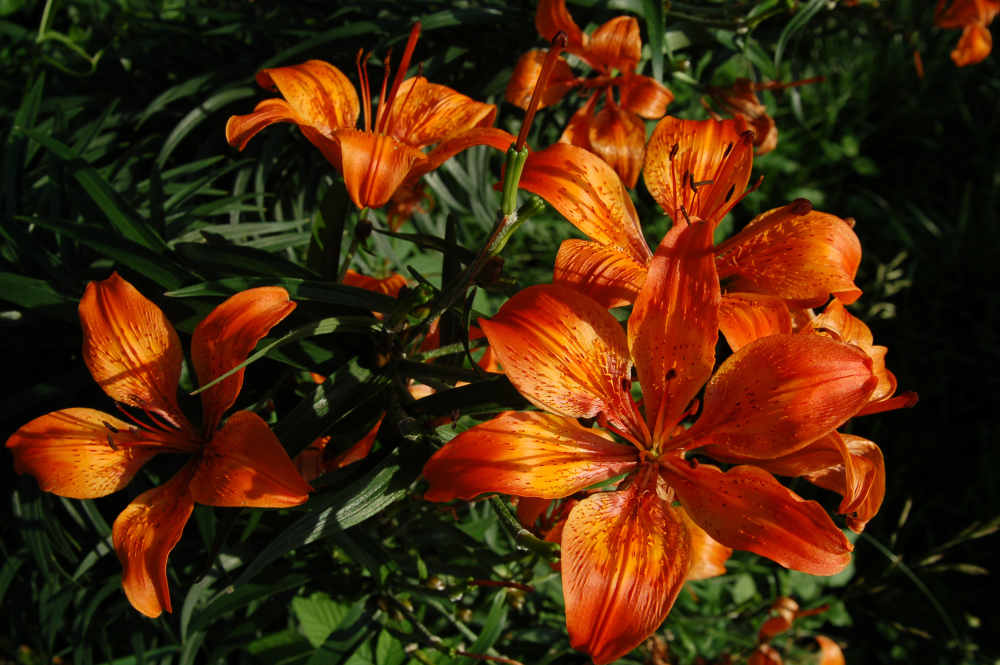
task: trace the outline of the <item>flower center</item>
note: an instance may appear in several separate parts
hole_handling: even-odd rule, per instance
[[[115,403],[119,411],[136,424],[124,432],[105,421],[101,421],[108,431],[107,438],[108,446],[113,450],[118,451],[135,446],[157,447],[164,452],[197,453],[203,448],[205,442],[199,436],[160,420],[142,404],[138,405],[152,423],[145,423],[134,416],[120,403]]]

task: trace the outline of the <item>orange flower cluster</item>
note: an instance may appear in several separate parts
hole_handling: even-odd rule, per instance
[[[721,573],[730,548],[755,552],[791,569],[821,575],[835,575],[850,562],[852,545],[819,504],[799,497],[777,481],[773,475],[797,476],[841,494],[848,527],[860,532],[882,503],[885,476],[881,453],[875,443],[836,431],[851,417],[912,404],[916,395],[893,396],[896,381],[884,364],[885,348],[874,346],[870,331],[843,308],[861,295],[853,281],[862,250],[849,222],[814,210],[805,199],[762,214],[729,240],[715,245],[712,233],[721,220],[748,192],[754,137],[744,119],[687,121],[664,118],[647,146],[643,167],[647,188],[675,223],[655,252],[648,247],[625,185],[608,163],[573,145],[557,144],[528,156],[519,185],[544,198],[592,240],[567,240],[559,251],[553,284],[529,287],[513,296],[481,327],[515,388],[540,410],[505,414],[461,433],[436,453],[425,467],[429,500],[471,499],[489,491],[518,496],[523,517],[529,524],[541,517],[540,535],[561,542],[563,584],[570,641],[600,664],[612,662],[643,642],[661,624],[686,580]],[[716,344],[721,332],[733,352],[719,365],[716,361]],[[624,328],[608,309],[630,304],[634,307]],[[574,498],[544,516],[546,500]],[[602,486],[624,475],[613,490]],[[831,301],[820,315],[810,311]],[[734,466],[725,471],[710,460]]]

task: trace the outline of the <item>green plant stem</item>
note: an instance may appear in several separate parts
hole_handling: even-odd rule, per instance
[[[499,496],[489,497],[490,504],[500,519],[502,525],[512,537],[519,548],[529,551],[550,562],[559,561],[560,546],[537,538],[521,525],[519,521],[511,514]]]

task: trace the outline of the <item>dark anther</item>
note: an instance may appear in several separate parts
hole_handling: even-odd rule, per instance
[[[734,195],[735,189],[735,184],[732,184],[725,197],[725,202],[729,202],[733,195]]]
[[[741,135],[742,142],[746,146],[751,146],[753,143],[755,137],[754,132],[750,130],[745,130]]]
[[[102,424],[112,433],[117,434],[119,433],[119,430],[106,421],[101,420]]]
[[[605,413],[602,411],[597,414],[596,421],[598,425],[602,428],[607,428],[608,423],[608,419]]]
[[[632,383],[629,378],[622,378],[621,382],[621,386],[624,391],[629,392],[631,391]]]
[[[682,213],[685,219],[688,226],[691,226],[691,221],[689,216],[684,206],[680,206],[680,210]]]
[[[691,469],[696,469],[698,468],[700,464],[697,459],[693,458],[692,458],[688,460],[687,460],[689,465]]]
[[[803,198],[795,200],[792,205],[792,213],[798,216],[802,216],[807,214],[812,211],[812,205],[810,201]]]
[[[357,224],[355,231],[356,237],[360,240],[366,240],[371,235],[373,228],[372,223],[367,219],[361,219]]]
[[[669,381],[676,377],[677,373],[675,368],[671,368],[666,372],[665,376],[665,380]]]
[[[696,188],[705,185],[714,184],[715,180],[708,180],[702,181],[695,183],[692,177],[691,187],[693,191],[697,192]]]
[[[730,142],[724,152],[723,159],[727,158],[731,152],[734,146],[735,145],[731,142]]]
[[[141,434],[138,428],[137,428],[133,426],[129,428],[129,432],[133,435],[136,436],[140,436]]]
[[[108,445],[112,450],[116,452],[120,450],[115,444],[112,439],[111,434],[107,434],[107,441]]]
[[[679,143],[674,143],[669,154],[669,159],[672,161],[675,157],[679,150]]]

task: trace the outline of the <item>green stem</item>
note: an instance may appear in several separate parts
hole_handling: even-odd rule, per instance
[[[509,511],[500,496],[489,497],[489,502],[500,519],[502,525],[512,537],[519,548],[529,551],[550,562],[559,561],[560,546],[537,538],[526,529],[522,525]]]

